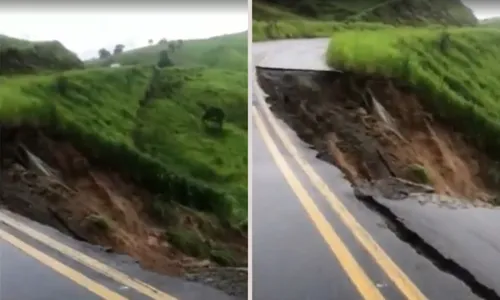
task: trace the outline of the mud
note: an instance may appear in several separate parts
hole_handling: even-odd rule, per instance
[[[175,204],[169,204],[171,220],[160,219],[153,209],[154,195],[136,186],[129,180],[121,175],[94,165],[70,144],[53,136],[46,136],[41,129],[15,127],[2,129],[1,173],[0,206],[39,222],[53,227],[79,240],[102,246],[106,251],[127,254],[136,260],[142,267],[160,273],[177,276],[183,276],[219,288],[232,295],[246,298],[246,272],[232,279],[217,273],[226,274],[226,270],[213,261],[205,260],[187,255],[169,242],[168,232],[179,229],[196,233],[206,243],[231,252],[234,264],[246,266],[246,237],[230,229],[223,229],[214,218]]]
[[[257,76],[260,85],[268,96],[266,100],[275,114],[286,122],[302,140],[318,151],[317,157],[333,164],[341,170],[353,185],[360,186],[383,184],[386,188],[384,196],[391,199],[402,199],[405,194],[418,192],[429,193],[429,189],[438,194],[447,196],[438,199],[449,199],[456,198],[483,205],[496,204],[495,200],[499,192],[500,185],[492,174],[492,167],[497,164],[472,146],[449,125],[442,123],[423,107],[419,98],[406,85],[384,78],[365,77],[353,74],[330,72],[319,72],[257,68]],[[415,191],[411,190],[416,188],[416,184],[422,185]]]

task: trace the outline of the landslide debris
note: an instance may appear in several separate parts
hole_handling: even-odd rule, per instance
[[[416,192],[434,192],[447,196],[477,200],[483,203],[495,204],[495,197],[498,193],[500,186],[492,172],[493,160],[471,145],[451,127],[442,123],[434,118],[431,112],[425,110],[420,99],[408,86],[386,78],[378,78],[347,73],[291,71],[285,71],[257,68],[259,84],[269,96],[267,100],[271,105],[271,109],[294,129],[300,138],[313,146],[318,152],[318,157],[333,164],[342,170],[348,180],[356,186],[371,182],[394,178],[388,186],[395,186],[391,198],[405,198],[398,192],[413,189],[418,185],[423,187]]]

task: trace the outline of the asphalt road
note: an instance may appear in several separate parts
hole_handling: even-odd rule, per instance
[[[437,264],[418,252],[413,245],[401,240],[387,225],[386,219],[366,206],[355,198],[351,187],[336,168],[315,158],[315,153],[302,143],[291,130],[271,113],[254,78],[252,106],[252,232],[252,265],[253,299],[469,299],[480,299],[460,278],[439,268]],[[255,65],[274,68],[324,70],[328,68],[322,61],[322,50],[326,50],[327,40],[292,40],[275,42],[253,43],[253,61]],[[309,42],[313,51],[305,51]]]
[[[233,299],[225,294],[210,287],[176,278],[160,275],[143,270],[127,256],[106,253],[97,247],[75,241],[52,229],[8,212],[0,210],[0,300],[26,300],[111,299],[115,300],[130,299],[163,299],[167,300],[180,299],[211,299],[215,300],[224,299]]]

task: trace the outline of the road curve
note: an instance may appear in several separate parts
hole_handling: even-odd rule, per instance
[[[349,184],[336,168],[315,158],[315,153],[302,143],[291,130],[271,113],[263,98],[262,92],[254,79],[252,101],[252,240],[252,299],[479,299],[465,284],[454,276],[440,270],[433,262],[422,256],[410,245],[400,240],[394,232],[387,227],[384,219],[356,199]],[[291,40],[274,42],[254,43],[252,56],[255,66],[290,69],[327,70],[323,54],[329,41],[323,39],[310,40]],[[312,50],[307,52],[308,44]]]
[[[57,231],[14,214],[0,209],[0,300],[25,300],[110,299],[114,300],[137,299],[160,299],[164,300],[185,299],[197,300],[202,299],[234,299],[222,292],[203,285],[145,271],[129,258],[106,253],[97,247],[75,241]]]

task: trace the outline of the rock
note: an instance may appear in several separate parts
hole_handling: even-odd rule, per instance
[[[358,107],[356,110],[356,114],[363,116],[367,115],[368,114],[365,108],[362,107]]]

